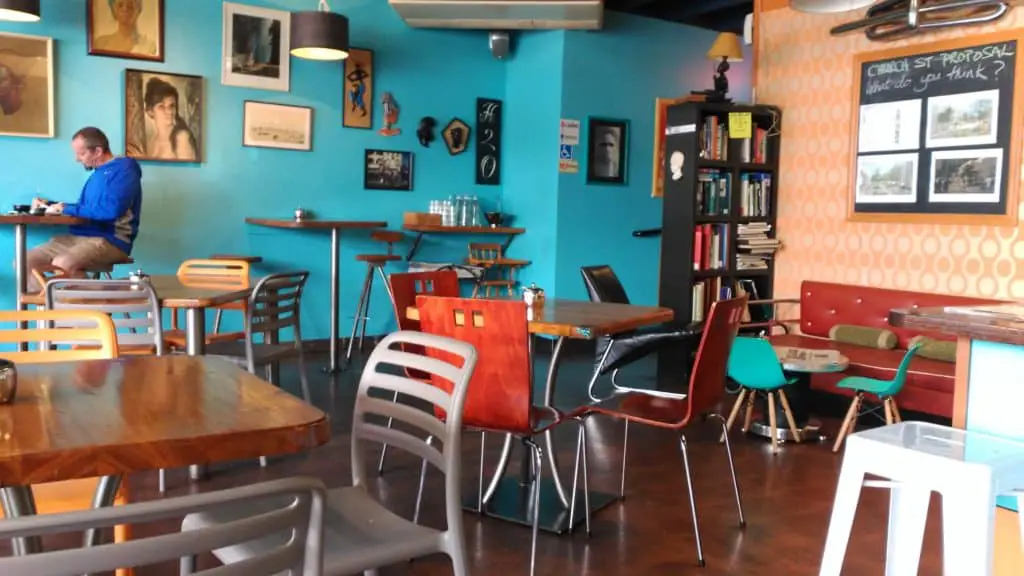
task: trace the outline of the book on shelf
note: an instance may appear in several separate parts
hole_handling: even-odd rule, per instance
[[[752,130],[750,138],[744,138],[740,146],[741,154],[741,161],[745,163],[763,164],[767,164],[767,153],[768,131],[760,127],[756,127]]]
[[[700,130],[701,146],[700,158],[707,160],[727,161],[728,157],[728,122],[722,122],[718,116],[713,115],[703,117]]]
[[[736,270],[758,270],[767,269],[770,262],[774,255],[781,247],[781,242],[776,238],[770,237],[772,226],[767,222],[754,222],[737,225],[736,252]]]
[[[766,173],[741,173],[740,178],[740,217],[766,217],[770,214],[771,182],[771,175]]]
[[[725,170],[713,169],[699,169],[696,200],[698,214],[707,216],[726,215],[730,214],[730,206],[732,201],[731,184],[731,173]]]
[[[693,270],[700,271],[724,269],[726,265],[726,259],[729,252],[729,246],[730,242],[728,224],[702,224],[695,226],[694,235]]]
[[[751,279],[732,279],[720,277],[716,277],[695,282],[692,291],[691,316],[691,322],[701,322],[705,320],[712,304],[716,301],[739,297],[746,295],[752,301],[759,300],[757,284]],[[766,311],[765,306],[758,304],[747,305],[742,314],[740,322],[762,322],[770,317],[770,308]]]

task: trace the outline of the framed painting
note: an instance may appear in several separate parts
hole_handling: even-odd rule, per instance
[[[312,149],[313,108],[309,107],[279,104],[246,100],[244,104],[243,131],[243,146],[308,151]]]
[[[222,67],[221,81],[223,85],[281,91],[290,91],[290,12],[256,7],[234,3],[224,2],[223,10]]]
[[[0,33],[0,136],[15,136],[45,138],[53,138],[55,130],[54,97],[53,38],[46,37]]]
[[[587,173],[587,183],[625,184],[627,162],[626,149],[628,145],[628,122],[624,120],[616,120],[596,118],[590,118],[588,122]]]
[[[164,0],[86,0],[86,11],[88,54],[93,55],[164,62],[164,24],[165,11]]]
[[[373,51],[366,49],[352,48],[345,62],[344,77],[345,88],[344,93],[345,103],[343,107],[343,125],[346,127],[372,129],[373,115],[372,109],[374,90]]]
[[[140,160],[188,163],[202,163],[203,115],[205,107],[203,77],[197,76],[129,69],[125,71],[125,155]]]
[[[413,153],[408,151],[397,151],[373,150],[367,149],[365,153],[364,166],[364,188],[375,190],[386,190],[409,191],[413,190]]]

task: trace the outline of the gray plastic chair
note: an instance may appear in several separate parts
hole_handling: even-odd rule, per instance
[[[294,477],[219,491],[90,510],[6,519],[0,522],[0,539],[33,537],[171,519],[237,505],[264,504],[263,513],[251,514],[240,520],[200,529],[135,539],[120,543],[12,557],[0,557],[0,574],[7,576],[71,576],[144,566],[179,559],[183,573],[195,573],[194,555],[273,534],[281,534],[279,547],[267,549],[243,563],[202,571],[224,576],[267,576],[285,573],[295,576],[321,576],[322,570],[323,518],[326,486],[317,478]]]
[[[346,575],[364,572],[371,574],[380,567],[435,553],[445,553],[451,558],[455,576],[468,575],[462,516],[461,489],[461,436],[463,407],[469,382],[477,361],[477,351],[469,344],[448,338],[411,331],[400,331],[386,336],[371,354],[364,368],[355,402],[352,432],[352,486],[328,491],[324,527],[324,573],[328,575]],[[430,463],[445,474],[445,504],[447,529],[441,530],[422,526],[393,514],[375,499],[367,485],[369,478],[359,443],[366,440],[404,450]],[[216,549],[213,554],[227,565],[246,562],[283,541],[282,535]],[[183,530],[210,528],[256,512],[249,503],[235,509],[203,512],[186,516],[182,526]],[[444,422],[432,412],[369,395],[371,388],[390,396],[394,392],[429,403],[446,414]],[[431,384],[395,374],[407,368],[435,374],[453,384],[450,393]],[[442,351],[454,358],[452,363],[399,350],[401,344],[417,345]],[[368,415],[378,419],[390,417],[406,426],[402,430],[367,421]],[[426,434],[427,438],[403,431],[411,426]],[[389,366],[388,374],[378,370],[381,366]]]
[[[126,280],[53,279],[47,282],[44,293],[47,310],[93,310],[109,314],[114,322],[120,353],[150,352],[161,356],[164,352],[163,330],[159,302],[153,289],[148,283],[136,283]]]

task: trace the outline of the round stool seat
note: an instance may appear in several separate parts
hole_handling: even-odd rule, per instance
[[[397,255],[379,254],[359,254],[354,257],[358,261],[363,261],[372,264],[383,264],[389,262],[398,261],[402,260],[402,257]]]
[[[259,256],[252,256],[228,254],[215,254],[209,257],[212,260],[234,260],[243,261],[251,264],[263,262],[263,258]]]
[[[130,264],[134,264],[135,260],[130,257],[125,258],[125,259],[103,265],[88,266],[85,270],[87,272],[91,272],[95,273],[104,272],[111,272],[114,266]]]

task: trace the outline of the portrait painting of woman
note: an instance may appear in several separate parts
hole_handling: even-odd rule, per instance
[[[141,160],[173,162],[202,162],[201,150],[203,94],[203,78],[198,76],[158,73],[136,70],[126,70],[126,123],[126,155]]]
[[[87,31],[89,46],[89,54],[164,62],[163,46],[164,18],[164,0],[87,0]]]

